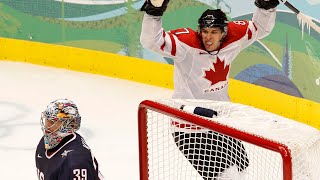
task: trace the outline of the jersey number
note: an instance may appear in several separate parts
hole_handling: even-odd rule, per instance
[[[184,28],[182,29],[177,30],[174,34],[187,34],[191,32],[187,29],[185,28]]]
[[[87,180],[87,169],[74,169],[73,172],[74,176],[73,180]]]
[[[246,21],[234,21],[232,22],[238,25],[242,25],[242,26],[246,25]]]

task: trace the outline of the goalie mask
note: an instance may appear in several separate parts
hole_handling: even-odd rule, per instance
[[[42,112],[41,117],[41,127],[44,134],[45,149],[51,149],[57,146],[61,141],[65,137],[71,134],[76,131],[80,128],[81,118],[80,114],[78,113],[78,109],[76,105],[71,101],[67,99],[60,99],[52,102],[47,106],[46,110]]]
[[[226,36],[228,28],[228,26],[227,26],[229,22],[227,18],[225,13],[219,9],[213,10],[209,10],[209,9],[205,11],[198,20],[198,28],[201,30],[203,28],[219,27],[224,34],[224,38]]]

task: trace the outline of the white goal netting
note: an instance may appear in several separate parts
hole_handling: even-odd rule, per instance
[[[146,121],[142,121],[140,115],[139,122],[140,143],[145,143],[146,147],[140,146],[140,148],[146,148],[146,154],[140,154],[140,161],[147,160],[147,166],[140,166],[140,172],[147,173],[147,179],[154,180],[202,180],[227,179],[240,180],[244,179],[257,180],[276,180],[284,179],[305,180],[318,180],[320,176],[320,131],[307,125],[261,110],[249,106],[227,102],[222,102],[191,100],[171,100],[157,100],[157,103],[152,102],[154,107],[149,108],[146,105]],[[199,125],[197,119],[191,118],[187,120],[182,120],[180,110],[181,105],[185,105],[208,108],[217,111],[217,117],[211,118],[207,118],[196,115],[199,119],[207,121],[213,129],[220,127],[216,131]],[[166,107],[174,108],[175,111],[161,109],[163,105]],[[140,132],[146,130],[144,138]],[[287,161],[282,158],[287,156]],[[233,134],[232,137],[225,134]],[[191,116],[188,112],[184,112],[188,115]]]

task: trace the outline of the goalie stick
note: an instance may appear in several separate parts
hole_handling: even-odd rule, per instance
[[[281,2],[296,14],[297,14],[298,17],[305,22],[316,31],[319,33],[320,33],[320,27],[315,24],[312,20],[312,19],[306,16],[306,15],[299,11],[299,10],[286,0],[280,0]]]

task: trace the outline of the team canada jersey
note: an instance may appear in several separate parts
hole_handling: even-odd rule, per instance
[[[189,28],[183,28],[166,32],[163,30],[161,17],[145,14],[142,25],[142,30],[140,40],[143,46],[164,56],[174,59],[174,89],[173,98],[190,99],[202,99],[228,101],[230,100],[228,93],[228,79],[231,66],[231,63],[243,48],[244,49],[255,41],[268,35],[274,27],[276,13],[275,9],[267,10],[257,8],[251,21],[241,20],[243,21],[233,21],[228,24],[228,31],[219,51],[207,52],[202,44],[200,35],[196,32]]]
[[[83,139],[79,134],[75,133],[73,137],[66,143],[55,152],[52,155],[48,156],[46,151],[44,147],[44,139],[42,138],[38,144],[35,156],[38,178],[40,180],[100,180],[104,178],[100,173],[98,167],[98,163],[95,158],[91,153],[90,149]]]

